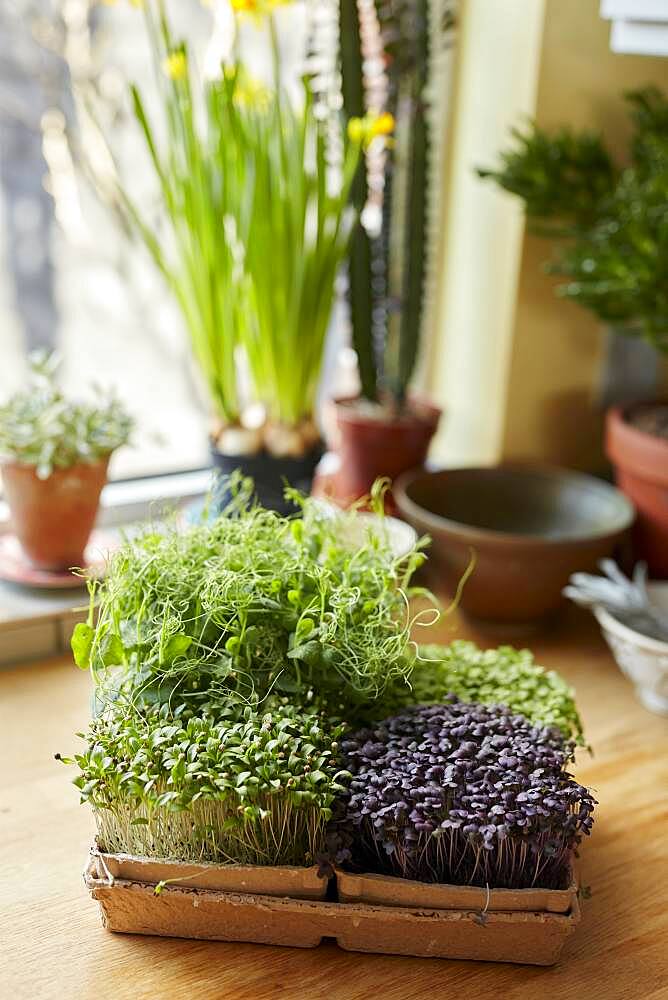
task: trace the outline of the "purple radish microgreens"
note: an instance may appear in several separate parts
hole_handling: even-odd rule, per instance
[[[330,848],[339,860],[361,869],[429,882],[515,888],[533,887],[562,888],[568,883],[574,853],[582,837],[590,832],[595,801],[587,789],[578,784],[566,769],[575,749],[556,728],[533,727],[525,718],[503,707],[460,703],[454,699],[450,704],[415,707],[342,741],[343,766],[353,774],[349,789],[340,799],[329,833]]]

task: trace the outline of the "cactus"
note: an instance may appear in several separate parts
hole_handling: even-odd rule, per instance
[[[360,223],[349,255],[353,343],[359,359],[363,395],[373,398],[389,396],[399,408],[403,405],[417,359],[425,309],[425,289],[429,258],[434,256],[435,224],[429,225],[430,205],[438,195],[434,174],[442,158],[432,153],[431,133],[434,123],[426,94],[440,94],[431,77],[432,36],[439,45],[452,28],[455,3],[444,0],[372,0],[376,26],[383,54],[386,90],[385,107],[395,118],[394,143],[385,153],[381,233],[372,241]],[[344,107],[348,116],[363,114],[366,109],[362,51],[360,47],[360,22],[357,0],[341,0],[340,15],[342,84]],[[356,193],[358,208],[364,205],[368,193],[366,178],[362,176]]]
[[[372,270],[371,239],[361,219],[357,223],[351,238],[348,260],[349,280],[348,294],[350,307],[353,345],[357,353],[362,394],[365,398],[373,400],[377,394],[377,367],[374,346],[373,323],[374,304]],[[364,116],[365,110],[363,63],[359,14],[356,0],[340,0],[340,47],[343,108],[347,119]],[[366,170],[359,170],[353,186],[352,200],[358,212],[362,212],[368,197],[368,182]]]

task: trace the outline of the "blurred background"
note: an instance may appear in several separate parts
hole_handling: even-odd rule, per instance
[[[547,129],[561,124],[600,129],[615,153],[625,156],[629,127],[620,93],[651,83],[668,90],[668,60],[657,55],[611,51],[611,21],[602,17],[598,0],[468,0],[461,5],[450,95],[442,101],[443,139],[442,185],[437,206],[438,253],[430,278],[429,308],[418,384],[447,410],[433,453],[439,462],[462,464],[531,457],[596,471],[603,468],[600,397],[606,372],[606,339],[593,315],[554,296],[556,282],[540,266],[550,255],[549,242],[525,232],[521,204],[477,180],[473,167],[494,162],[512,126],[525,114]],[[90,176],[104,177],[111,153],[101,135],[106,135],[123,170],[150,195],[150,175],[128,104],[126,81],[133,78],[150,88],[149,58],[137,11],[129,4],[93,4],[88,0],[4,0],[0,10],[0,397],[21,385],[27,352],[41,345],[62,352],[64,386],[71,391],[92,379],[114,385],[139,423],[135,446],[114,457],[113,476],[130,477],[201,467],[207,465],[207,408],[179,315],[149,259],[95,193]],[[204,58],[215,59],[224,44],[225,14],[192,0],[170,4],[176,25],[186,32]],[[338,312],[326,367],[331,379],[355,381],[344,325]],[[299,67],[301,14],[297,10],[284,40]],[[659,385],[665,379],[665,364],[650,354],[643,362]],[[322,3],[324,21],[333,7]]]

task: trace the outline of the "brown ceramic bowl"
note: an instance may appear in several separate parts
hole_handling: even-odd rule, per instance
[[[556,611],[562,602],[561,591],[574,571],[593,571],[600,559],[611,554],[635,519],[631,503],[617,489],[593,477],[567,470],[531,465],[488,467],[427,472],[419,469],[404,475],[395,483],[395,496],[401,514],[418,532],[430,534],[432,541],[427,567],[432,587],[454,594],[473,557],[476,564],[462,591],[460,608],[469,616],[492,625],[524,625],[537,622]]]

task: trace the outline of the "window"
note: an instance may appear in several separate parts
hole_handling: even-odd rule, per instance
[[[150,206],[152,176],[128,101],[128,81],[138,80],[143,88],[151,86],[152,76],[142,14],[126,0],[111,7],[89,0],[4,0],[0,10],[0,389],[2,398],[20,385],[28,352],[35,347],[56,348],[62,356],[62,382],[74,394],[92,382],[114,386],[138,422],[133,448],[124,448],[113,458],[112,479],[208,466],[208,404],[178,311],[143,247],[129,237],[113,209],[103,203],[110,149],[144,205]],[[201,66],[219,65],[229,34],[222,4],[214,13],[198,0],[174,0],[169,4],[175,30],[185,32]],[[303,60],[303,12],[295,11],[294,23],[283,39],[285,56],[297,70]],[[262,53],[251,29],[245,39],[254,71],[262,71]],[[94,122],[86,111],[90,100],[97,110]]]

